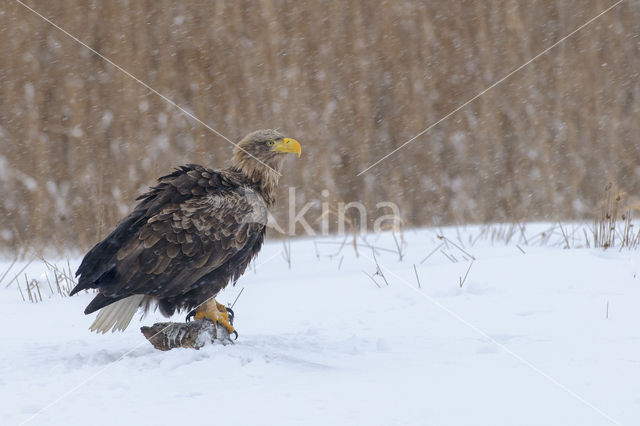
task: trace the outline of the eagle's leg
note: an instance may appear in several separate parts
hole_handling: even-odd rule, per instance
[[[187,315],[187,321],[192,317],[197,320],[207,318],[213,322],[221,325],[227,329],[230,334],[235,334],[237,339],[237,333],[232,325],[234,316],[233,311],[218,302],[213,298],[212,298]]]

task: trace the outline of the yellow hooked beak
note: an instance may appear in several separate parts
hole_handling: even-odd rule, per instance
[[[301,146],[299,142],[294,139],[288,138],[283,138],[282,141],[276,141],[276,144],[273,146],[272,151],[280,152],[285,153],[297,153],[300,158],[301,154]]]

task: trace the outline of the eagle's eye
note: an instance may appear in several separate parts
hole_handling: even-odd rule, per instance
[[[267,143],[267,145],[271,146],[275,144],[275,142],[272,138],[272,140],[268,140]]]

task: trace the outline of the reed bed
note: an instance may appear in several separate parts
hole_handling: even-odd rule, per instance
[[[30,2],[38,11],[234,141],[257,128],[276,127],[303,142],[303,158],[286,166],[276,219],[285,223],[288,216],[287,187],[296,186],[296,203],[323,202],[322,191],[328,189],[332,199],[365,203],[371,222],[378,202],[389,201],[398,204],[405,226],[590,219],[596,214],[604,185],[610,181],[627,194],[640,194],[640,43],[640,2],[624,2],[360,177],[359,172],[605,9],[614,2],[565,0],[425,2],[411,1],[206,1],[154,2],[64,0],[55,2]],[[19,251],[29,246],[86,249],[100,239],[130,210],[136,196],[159,176],[188,161],[222,168],[230,155],[230,145],[14,1],[2,3],[0,13],[0,250]],[[309,209],[308,222],[319,228],[320,209]]]

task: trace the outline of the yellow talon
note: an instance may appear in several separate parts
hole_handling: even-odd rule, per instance
[[[236,333],[230,321],[226,307],[218,302],[214,299],[211,299],[196,309],[195,320],[206,318],[212,321],[212,322],[220,324],[228,330],[230,335]]]

